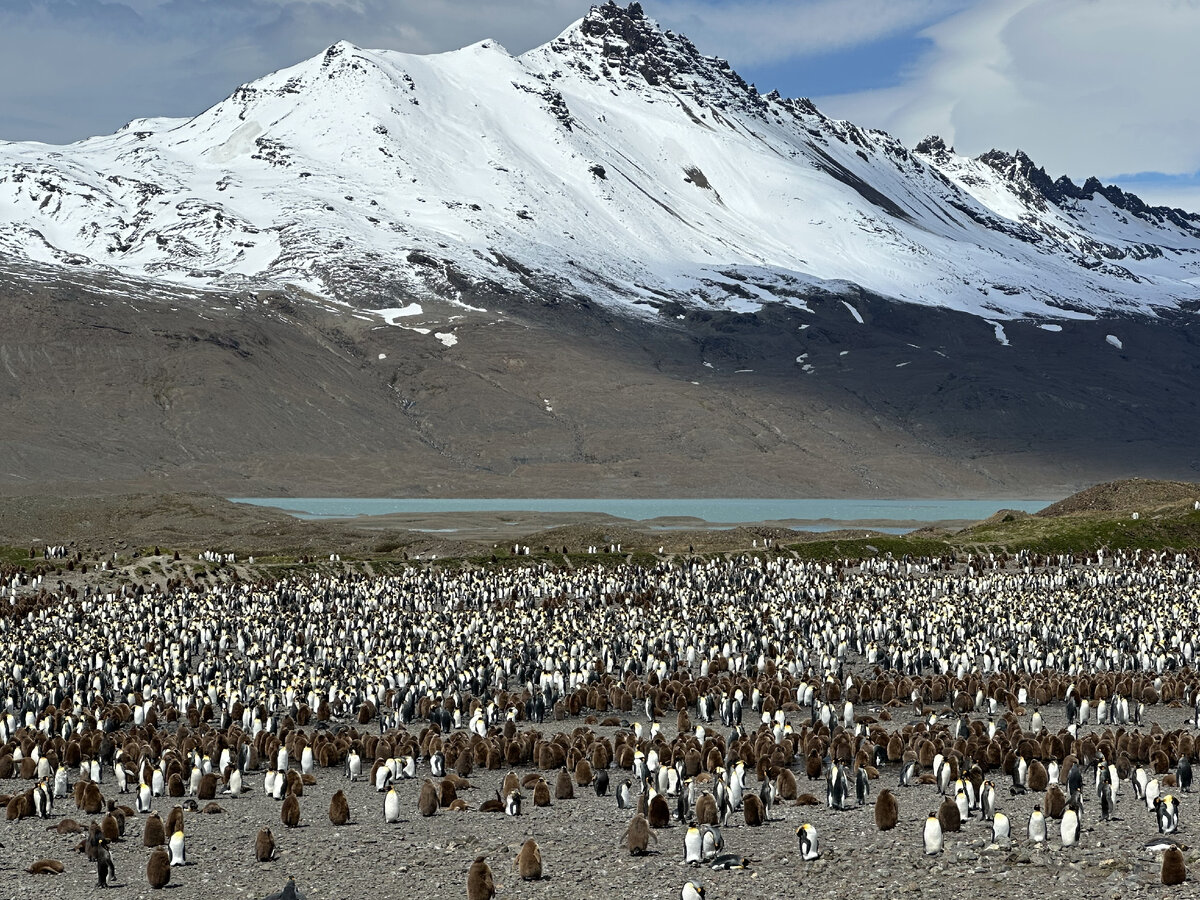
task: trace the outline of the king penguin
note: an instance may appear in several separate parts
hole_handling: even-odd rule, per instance
[[[1035,805],[1030,817],[1028,825],[1028,834],[1029,838],[1033,843],[1038,844],[1044,843],[1046,839],[1046,822],[1045,817],[1041,810],[1040,805]]]
[[[170,857],[170,866],[174,867],[187,865],[184,831],[178,830],[172,834],[168,845]]]
[[[385,797],[384,804],[384,809],[385,823],[390,824],[394,824],[400,822],[400,801],[399,796],[393,785],[389,789]]]
[[[1010,840],[1010,825],[1008,817],[1002,812],[995,812],[993,820],[992,839],[993,843],[998,843]]]
[[[943,852],[944,842],[942,826],[935,812],[929,812],[923,830],[923,837],[924,851],[926,855],[935,855]]]
[[[816,828],[811,823],[805,823],[796,830],[801,858],[807,862],[818,858],[820,854],[819,839]]]

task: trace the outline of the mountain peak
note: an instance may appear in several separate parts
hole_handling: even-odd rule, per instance
[[[614,86],[635,89],[672,90],[720,107],[732,102],[740,106],[761,108],[766,104],[754,88],[743,80],[723,58],[704,56],[687,37],[660,28],[654,20],[646,16],[640,4],[635,2],[623,7],[609,0],[604,4],[591,7],[587,15],[545,47],[531,51],[531,56],[547,49],[552,57],[594,81],[606,80]]]

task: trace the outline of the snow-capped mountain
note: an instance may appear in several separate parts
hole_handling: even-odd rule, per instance
[[[748,311],[774,300],[804,308],[806,295],[861,286],[874,294],[996,318],[1084,318],[1115,313],[1152,314],[1200,299],[1200,215],[1153,207],[1111,186],[1051,179],[1024,155],[997,152],[965,159],[934,137],[909,150],[889,135],[825,117],[808,101],[761,94],[719,59],[702,56],[686,38],[661,29],[636,5],[608,5],[593,8],[554,41],[515,58],[491,40],[446,54],[420,56],[334,44],[324,54],[250,83],[193,119],[138,119],[114,134],[64,146],[0,142],[0,250],[34,262],[106,269],[201,287],[295,286],[358,306],[387,306],[387,296],[436,297],[475,305],[501,297],[584,297],[651,315],[666,300]]]

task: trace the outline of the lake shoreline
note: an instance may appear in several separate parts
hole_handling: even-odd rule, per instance
[[[885,500],[708,498],[704,499],[593,499],[495,498],[474,500],[452,499],[324,498],[228,498],[235,504],[285,513],[302,521],[344,526],[368,532],[401,532],[466,540],[507,540],[560,527],[615,527],[649,535],[697,532],[724,532],[752,528],[802,535],[860,531],[897,535],[928,528],[958,530],[1006,509],[1032,513],[1052,503],[1047,500]]]

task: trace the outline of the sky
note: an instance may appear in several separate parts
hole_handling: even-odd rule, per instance
[[[911,147],[927,134],[939,134],[959,152],[975,156],[989,149],[1023,150],[1053,177],[1066,173],[1079,183],[1091,174],[1134,191],[1148,201],[1200,212],[1200,114],[1194,58],[1200,45],[1200,0],[642,0],[643,9],[663,27],[688,36],[702,52],[723,57],[760,90],[811,98],[825,114],[891,132]],[[516,54],[548,41],[588,11],[586,0],[17,0],[0,0],[0,139],[65,143],[114,131],[135,117],[195,115],[229,95],[236,86],[319,53],[341,38],[364,47],[422,53],[448,51],[490,37]]]

